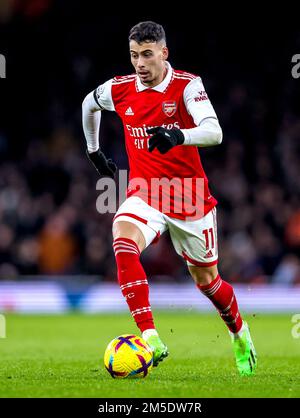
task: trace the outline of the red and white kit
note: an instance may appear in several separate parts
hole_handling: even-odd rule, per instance
[[[157,86],[150,88],[144,86],[136,74],[112,79],[98,87],[95,91],[88,94],[83,103],[83,126],[89,154],[99,150],[99,132],[102,110],[116,111],[123,121],[127,154],[129,159],[130,172],[127,198],[119,208],[114,218],[114,224],[120,221],[127,221],[136,224],[143,233],[147,246],[156,241],[168,229],[175,249],[190,266],[208,267],[217,264],[218,255],[217,250],[216,199],[210,194],[207,178],[201,164],[198,148],[220,144],[222,140],[222,133],[217,117],[204,89],[201,78],[186,72],[173,70],[167,62],[167,73],[163,81]],[[132,315],[142,334],[149,337],[157,335],[151,310],[147,277],[140,260],[140,249],[133,239],[120,236],[115,238],[113,243],[120,287]],[[212,301],[231,333],[237,334],[242,328],[242,321],[232,286],[221,279],[218,273],[209,284],[196,284],[200,291]],[[149,136],[146,129],[156,126],[163,126],[166,130],[176,128],[182,130],[184,137],[184,144],[175,146],[162,155],[156,148],[150,153],[148,146]],[[162,187],[159,194],[152,186],[153,180],[163,180],[171,187]],[[166,210],[164,200],[170,201]],[[170,186],[175,178],[176,182]],[[134,183],[137,178],[140,182]]]
[[[127,220],[135,224],[143,231],[147,245],[154,241],[164,232],[168,230],[177,253],[184,257],[188,264],[203,266],[217,264],[216,200],[209,191],[208,181],[202,166],[197,146],[212,145],[205,142],[209,137],[208,132],[204,133],[202,142],[198,144],[195,138],[199,137],[199,128],[205,127],[206,120],[218,123],[216,114],[205,91],[201,78],[186,72],[175,70],[167,63],[168,71],[163,81],[155,87],[149,88],[143,85],[136,74],[114,78],[99,86],[93,93],[94,105],[101,110],[116,111],[122,120],[124,127],[126,149],[128,156],[130,170],[126,201],[121,205],[115,217],[114,222]],[[149,134],[145,130],[155,126],[162,126],[168,129],[177,128],[182,130],[185,138],[184,144],[173,148],[163,156],[156,148],[150,153],[148,149]],[[164,179],[171,187],[155,187],[154,179],[159,180]],[[135,181],[142,178],[142,183]],[[96,151],[90,147],[89,151]],[[210,129],[209,123],[206,130]],[[168,202],[166,207],[164,201]]]

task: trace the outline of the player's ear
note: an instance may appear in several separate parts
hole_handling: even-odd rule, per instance
[[[169,55],[169,51],[167,47],[168,46],[163,46],[162,51],[164,61],[165,59],[166,61]]]

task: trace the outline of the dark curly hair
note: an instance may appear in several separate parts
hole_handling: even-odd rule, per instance
[[[146,22],[141,22],[132,27],[129,33],[129,41],[133,40],[140,44],[144,42],[158,42],[162,40],[166,42],[166,37],[164,29],[161,25],[152,21],[144,21]]]

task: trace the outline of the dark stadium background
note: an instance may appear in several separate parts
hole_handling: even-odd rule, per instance
[[[223,133],[223,143],[219,146],[199,151],[209,179],[211,190],[218,200],[218,218],[220,270],[224,278],[232,282],[300,284],[300,108],[299,93],[300,79],[294,79],[291,74],[293,54],[300,53],[300,33],[296,26],[282,30],[278,22],[270,18],[266,25],[251,21],[224,21],[222,25],[212,24],[209,15],[178,11],[177,16],[150,12],[132,13],[129,18],[117,13],[105,14],[100,2],[33,0],[29,1],[2,1],[0,7],[0,53],[7,57],[7,78],[0,81],[0,280],[21,280],[43,276],[55,278],[91,276],[93,281],[117,282],[111,242],[112,215],[98,215],[95,205],[98,194],[96,188],[97,174],[85,157],[85,142],[81,122],[81,103],[87,93],[114,75],[124,75],[132,72],[128,51],[128,32],[133,25],[142,20],[154,20],[165,26],[172,67],[200,74],[219,118]],[[186,281],[187,270],[165,234],[158,244],[150,247],[142,256],[147,274],[155,281]],[[124,149],[122,128],[117,115],[106,112],[102,119],[101,144],[106,153],[114,159],[120,169],[128,167]]]

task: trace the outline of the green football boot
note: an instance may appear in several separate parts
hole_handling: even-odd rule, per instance
[[[241,335],[234,334],[230,332],[230,334],[233,345],[237,368],[241,376],[249,376],[254,374],[257,366],[257,357],[256,353],[251,337],[248,324],[245,322],[243,322],[243,330]]]
[[[153,365],[154,367],[158,366],[159,362],[161,361],[168,356],[169,352],[167,346],[163,343],[159,337],[160,336],[152,335],[146,341],[147,343],[150,347],[153,352]]]

